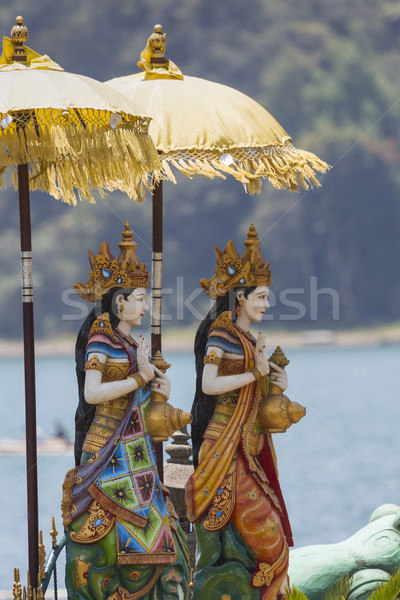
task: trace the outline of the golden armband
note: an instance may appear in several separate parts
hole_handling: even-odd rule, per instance
[[[128,378],[133,378],[137,382],[138,388],[139,389],[145,387],[146,383],[145,379],[141,376],[139,372],[136,373],[128,376]]]
[[[256,366],[253,367],[248,370],[254,375],[256,382],[259,384],[262,378],[262,376],[259,370]]]
[[[84,369],[85,371],[94,370],[100,371],[103,375],[105,368],[105,364],[101,363],[97,356],[92,356],[88,361],[86,361]]]
[[[216,365],[219,367],[221,363],[221,358],[217,356],[216,352],[213,350],[210,352],[211,353],[204,356],[204,365],[207,364],[211,364]]]

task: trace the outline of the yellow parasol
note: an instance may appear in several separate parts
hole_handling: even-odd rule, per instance
[[[311,185],[320,186],[314,172],[324,173],[329,166],[312,153],[295,148],[290,137],[270,113],[249,97],[233,88],[196,77],[184,76],[180,70],[172,61],[165,58],[166,34],[162,32],[162,25],[156,25],[138,64],[143,72],[109,80],[107,84],[124,94],[151,115],[150,132],[163,163],[163,177],[175,182],[172,166],[188,177],[199,174],[210,178],[232,176],[241,182],[250,193],[260,193],[263,179],[268,179],[273,186],[279,189],[299,190],[299,185],[306,189]],[[162,180],[153,192],[152,350],[153,354],[161,348],[162,253]],[[157,450],[159,472],[162,473],[162,451]]]
[[[75,189],[80,197],[93,202],[92,189],[100,191],[120,189],[135,199],[140,198],[143,187],[149,187],[148,172],[160,169],[160,163],[153,143],[147,132],[150,120],[146,113],[130,101],[104,84],[87,77],[66,72],[49,58],[27,48],[26,60],[17,62],[13,53],[14,42],[8,38],[3,38],[3,52],[0,58],[0,171],[4,171],[7,166],[29,164],[31,190],[42,190],[68,203],[76,204]],[[21,36],[21,30],[27,31],[22,22],[14,28],[13,36]]]
[[[4,184],[3,174],[7,167],[11,168],[15,186],[19,190],[21,243],[25,384],[26,437],[28,506],[29,566],[33,583],[38,572],[38,519],[35,375],[33,313],[32,260],[29,190],[42,190],[68,203],[76,203],[75,190],[79,197],[94,201],[91,190],[95,189],[101,194],[106,190],[120,189],[136,199],[140,199],[144,187],[151,188],[150,170],[157,181],[161,165],[155,147],[148,133],[150,117],[122,95],[101,83],[87,77],[67,73],[47,56],[42,56],[23,45],[29,35],[21,16],[17,18],[17,23],[11,31],[11,39],[4,38],[0,67],[0,187]]]
[[[109,80],[107,84],[124,94],[153,117],[149,130],[162,160],[165,173],[171,180],[175,180],[170,164],[189,177],[198,174],[211,178],[231,175],[243,183],[250,193],[260,193],[263,179],[267,179],[278,189],[298,190],[299,185],[306,189],[311,185],[320,186],[314,171],[324,173],[328,167],[326,163],[310,152],[295,148],[290,137],[269,112],[248,96],[230,87],[200,78],[183,75],[177,66],[165,57],[165,44],[166,34],[162,33],[162,25],[156,25],[138,64],[143,71],[139,73]]]

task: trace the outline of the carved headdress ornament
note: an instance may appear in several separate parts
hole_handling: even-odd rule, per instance
[[[200,279],[200,285],[204,292],[214,299],[226,295],[231,288],[259,286],[270,286],[271,278],[270,263],[265,263],[260,248],[260,240],[253,224],[249,229],[245,243],[246,250],[241,258],[232,239],[228,242],[223,253],[217,246],[215,249],[217,261],[215,271],[216,274],[209,279]]]
[[[85,300],[91,302],[95,302],[102,298],[105,292],[114,287],[118,287],[126,289],[143,288],[148,288],[150,281],[150,274],[146,269],[146,264],[140,262],[136,254],[137,243],[133,241],[133,233],[130,228],[127,220],[125,223],[125,229],[122,233],[122,241],[119,243],[120,253],[117,259],[111,252],[107,241],[103,242],[97,255],[88,250],[91,269],[88,281],[85,284],[75,283],[74,290]]]

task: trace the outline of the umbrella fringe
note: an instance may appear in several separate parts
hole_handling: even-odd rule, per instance
[[[194,159],[187,162],[190,169],[192,169],[193,173],[196,174],[197,170],[201,169],[203,175],[211,179],[218,177],[226,180],[226,177],[216,169],[214,168],[212,160],[209,162],[202,160],[197,159],[197,160]]]
[[[177,182],[172,170],[171,169],[169,165],[167,160],[163,159],[162,162],[163,172],[165,175],[166,180],[168,180],[176,184]]]
[[[225,178],[225,174],[230,175],[242,183],[247,191],[252,194],[261,192],[263,179],[268,179],[276,189],[286,189],[298,192],[299,186],[306,190],[313,186],[320,187],[320,183],[316,177],[316,172],[324,173],[331,167],[312,153],[295,148],[288,137],[281,145],[267,146],[255,148],[232,148],[225,151],[232,156],[232,163],[228,165],[221,160],[221,152],[213,150],[176,151],[162,154],[164,177],[176,182],[168,163],[185,175],[191,178],[198,173],[211,179],[218,177]]]
[[[118,189],[140,202],[144,200],[146,189],[153,190],[154,183],[166,177],[161,171],[162,165],[151,139],[145,131],[136,131],[122,127],[113,130],[89,125],[84,128],[71,125],[67,127],[39,125],[37,131],[29,127],[17,130],[11,128],[0,132],[0,170],[12,165],[28,163],[30,168],[30,189],[43,191],[70,204],[76,205],[77,199],[95,202],[94,192],[104,196],[104,190],[111,191]],[[153,171],[153,178],[148,176],[149,171]]]

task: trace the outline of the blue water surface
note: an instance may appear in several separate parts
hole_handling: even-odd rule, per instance
[[[291,361],[287,369],[289,380],[288,397],[306,406],[307,416],[284,434],[274,435],[281,484],[291,521],[296,546],[317,543],[333,543],[346,538],[365,524],[376,507],[389,502],[400,505],[400,481],[397,462],[400,455],[399,427],[400,419],[400,346],[383,347],[302,349],[287,352]],[[13,567],[18,565],[23,573],[27,568],[27,542],[25,456],[0,456],[0,573],[1,589],[12,589]],[[72,358],[38,358],[37,363],[37,413],[38,437],[52,436],[60,424],[72,440],[77,397],[74,362]],[[40,525],[43,530],[47,550],[50,546],[51,515],[55,515],[58,531],[62,530],[60,506],[62,481],[67,470],[73,466],[72,452],[70,456],[38,456]],[[24,438],[23,360],[19,359],[1,359],[0,364],[1,393],[0,438]],[[172,383],[171,404],[190,411],[194,388],[194,360],[190,353],[166,353],[165,358],[173,364],[169,372]],[[60,585],[64,588],[61,562],[59,568]]]

